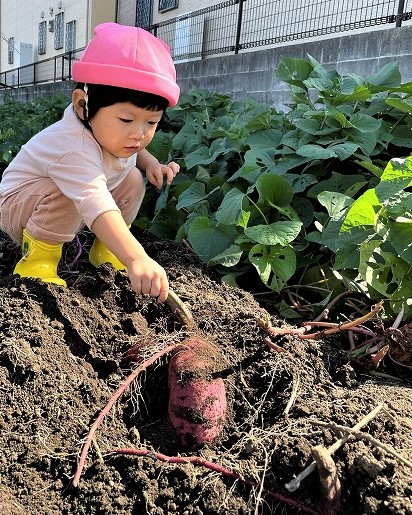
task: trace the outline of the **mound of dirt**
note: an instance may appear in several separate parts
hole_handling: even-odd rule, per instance
[[[147,358],[166,346],[183,341],[187,331],[168,307],[131,291],[126,275],[107,266],[96,271],[87,261],[88,237],[84,237],[82,257],[74,259],[77,249],[67,245],[61,275],[68,281],[68,289],[11,275],[20,252],[4,234],[0,239],[0,514],[7,515],[165,514],[169,515],[306,513],[381,514],[412,514],[411,460],[412,392],[407,379],[371,376],[363,368],[355,369],[337,340],[304,341],[289,336],[277,341],[285,350],[277,353],[264,343],[265,336],[256,319],[269,315],[249,293],[220,283],[187,249],[138,234],[149,254],[166,268],[172,289],[184,300],[204,337],[220,347],[225,360],[220,373],[227,388],[228,416],[220,440],[193,453],[181,447],[168,417],[167,355],[140,373],[108,412],[95,431],[77,489],[72,485],[79,458],[88,430],[133,369],[124,358],[129,348],[137,343]],[[362,429],[367,438],[353,435],[333,455],[342,497],[324,498],[325,483],[333,478],[314,470],[294,492],[284,486],[311,463],[313,446],[329,446],[348,433],[337,433],[334,425],[353,427],[382,402],[382,408]],[[283,323],[271,315],[272,325]],[[326,421],[327,427],[315,424]]]

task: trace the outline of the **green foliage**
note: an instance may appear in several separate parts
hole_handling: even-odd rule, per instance
[[[398,206],[391,194],[405,197],[404,188],[410,183],[392,172],[393,181],[386,180],[390,169],[385,165],[394,157],[406,157],[412,147],[412,84],[402,84],[398,64],[390,63],[373,75],[362,77],[326,69],[309,55],[308,59],[283,58],[277,70],[278,77],[288,85],[292,99],[283,112],[250,99],[237,103],[228,96],[197,90],[182,96],[178,106],[168,112],[167,129],[157,134],[149,149],[155,154],[180,163],[182,170],[171,187],[162,190],[156,204],[150,201],[144,205],[148,230],[162,238],[187,240],[202,260],[221,274],[224,280],[258,291],[271,291],[277,294],[280,312],[292,314],[281,296],[293,286],[321,292],[315,299],[321,309],[330,296],[349,287],[369,292],[374,298],[390,298],[394,310],[398,310],[401,302],[410,295],[403,278],[401,286],[399,274],[406,271],[393,256],[402,249],[402,259],[410,255],[402,236],[407,236],[406,222],[400,227],[399,216],[379,230],[379,239],[375,230],[377,217],[382,218],[382,206],[387,213],[387,204]],[[365,266],[377,252],[378,247],[381,258],[378,265]],[[383,188],[385,183],[385,198],[372,196]],[[395,228],[398,236],[393,240]]]
[[[148,149],[163,162],[174,160],[180,163],[181,171],[172,184],[157,191],[150,184],[136,224],[163,239],[188,242],[203,261],[213,268],[227,283],[239,285],[256,293],[270,293],[282,317],[298,316],[289,299],[305,298],[315,312],[322,310],[332,297],[349,288],[366,293],[374,300],[387,299],[389,315],[405,308],[405,316],[410,316],[412,309],[407,300],[412,297],[410,280],[412,223],[412,164],[409,156],[412,145],[412,83],[402,84],[397,63],[390,63],[374,74],[364,77],[326,69],[309,55],[305,59],[283,58],[276,73],[289,89],[291,101],[282,112],[251,99],[239,102],[226,95],[197,90],[182,95],[178,105],[168,111],[165,122]],[[0,107],[0,156],[6,164],[31,136],[60,117],[69,99],[56,97],[24,104],[9,101]]]
[[[69,103],[68,97],[62,94],[58,94],[52,97],[38,98],[24,103],[8,98],[5,99],[4,104],[0,105],[0,167],[5,167],[16,155],[22,145],[38,132],[61,118],[64,110]]]
[[[398,313],[404,308],[406,318],[412,314],[412,254],[411,246],[412,236],[412,194],[405,189],[412,185],[412,157],[403,159],[395,158],[389,162],[375,188],[368,189],[355,200],[349,198],[343,199],[345,205],[335,220],[331,231],[328,227],[318,240],[335,252],[335,268],[344,276],[349,277],[352,268],[358,271],[356,279],[374,299],[382,298],[389,299],[389,312]],[[346,259],[349,251],[352,256],[349,264]],[[331,244],[332,239],[339,244]]]

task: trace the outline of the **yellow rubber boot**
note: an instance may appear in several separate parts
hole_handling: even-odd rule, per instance
[[[89,255],[89,259],[90,263],[96,267],[96,268],[105,263],[111,264],[115,270],[122,271],[126,270],[126,266],[118,260],[118,258],[96,237],[90,250]]]
[[[64,286],[67,286],[65,281],[57,275],[57,267],[61,258],[63,245],[53,245],[38,241],[31,237],[24,228],[23,232],[22,251],[22,259],[15,265],[14,273],[24,277],[38,278],[45,282],[49,282]]]

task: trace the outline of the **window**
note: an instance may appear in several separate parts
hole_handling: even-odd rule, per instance
[[[75,20],[71,21],[66,24],[66,34],[65,51],[67,52],[74,51],[76,48],[76,24]]]
[[[178,0],[159,0],[159,4],[158,11],[161,12],[165,12],[177,8],[179,3]]]
[[[64,40],[64,13],[63,12],[59,13],[55,16],[55,30],[54,47],[57,51],[57,49],[61,49],[63,48]]]
[[[8,37],[8,64],[13,64],[14,62],[14,37],[10,37],[9,39]]]
[[[152,0],[139,0],[136,4],[136,26],[147,29],[151,25],[152,15]]]
[[[41,55],[46,53],[46,45],[47,25],[47,21],[43,21],[39,23],[38,36],[38,54]]]

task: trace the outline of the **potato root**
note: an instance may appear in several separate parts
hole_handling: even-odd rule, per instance
[[[168,377],[169,389],[169,404],[168,411],[170,420],[178,435],[183,446],[189,448],[196,448],[213,442],[221,433],[225,422],[227,405],[225,385],[222,378],[217,376],[220,359],[218,349],[202,337],[194,336],[184,340],[182,347],[174,353],[169,363]]]

